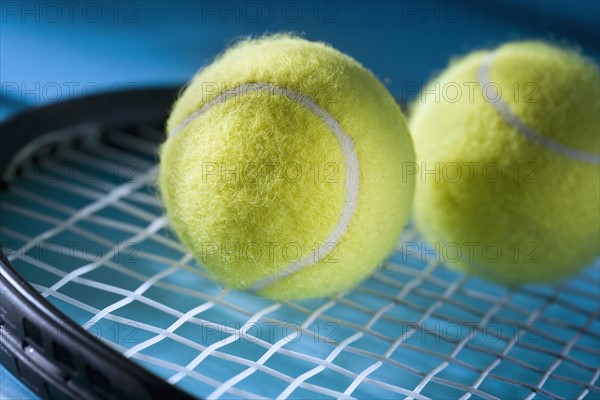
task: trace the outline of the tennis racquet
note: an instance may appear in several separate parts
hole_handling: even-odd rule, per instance
[[[438,256],[425,245],[411,226],[406,227],[395,252],[377,272],[355,289],[335,297],[298,302],[272,302],[250,293],[228,290],[215,283],[171,233],[155,188],[157,147],[164,138],[163,125],[177,90],[165,88],[103,94],[30,110],[1,124],[0,164],[3,190],[0,194],[0,362],[42,398],[403,398],[418,399],[441,398],[600,398],[600,267],[597,263],[571,279],[552,285],[531,285],[512,290],[446,269]]]

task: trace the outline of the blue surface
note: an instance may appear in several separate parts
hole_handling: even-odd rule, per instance
[[[209,1],[198,3],[189,1],[113,2],[20,2],[6,1],[1,3],[0,40],[0,120],[19,110],[86,94],[132,87],[180,84],[189,79],[198,68],[209,61],[234,39],[246,35],[256,36],[266,32],[293,31],[304,35],[309,39],[326,41],[357,59],[384,81],[393,95],[400,99],[407,99],[434,73],[445,66],[449,58],[476,48],[492,46],[507,40],[533,38],[577,45],[596,60],[600,59],[600,3],[595,1],[530,1],[524,2],[422,1],[352,1],[348,2],[314,1],[235,2]],[[31,394],[12,380],[4,369],[0,369],[1,380],[0,393],[1,398],[30,398]]]
[[[35,394],[29,390],[26,386],[12,376],[9,371],[5,369],[1,364],[0,367],[0,399],[12,400],[31,399],[36,398]]]

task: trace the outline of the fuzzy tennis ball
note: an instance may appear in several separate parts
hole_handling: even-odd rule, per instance
[[[414,221],[431,248],[435,247],[447,264],[511,285],[529,282],[551,281],[569,275],[590,264],[599,254],[600,236],[600,75],[597,66],[574,51],[539,42],[512,42],[491,51],[477,51],[455,62],[428,85],[411,109],[410,126],[420,167],[414,205]]]
[[[369,275],[393,249],[407,219],[414,191],[414,177],[403,176],[403,165],[414,163],[414,152],[404,117],[394,100],[381,83],[355,60],[326,45],[287,35],[277,35],[238,43],[197,74],[175,104],[167,124],[168,136],[160,151],[159,187],[173,230],[217,281],[233,288],[254,290],[265,296],[276,299],[297,299],[330,295],[350,288]]]

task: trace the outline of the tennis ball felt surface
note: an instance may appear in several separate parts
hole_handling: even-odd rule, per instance
[[[599,255],[600,237],[600,75],[597,67],[577,53],[539,42],[515,42],[506,44],[493,51],[477,51],[453,63],[440,76],[432,81],[411,109],[410,126],[421,171],[426,168],[439,174],[418,175],[414,206],[415,224],[431,247],[436,246],[447,264],[508,284],[550,281],[569,275],[590,264]],[[462,87],[462,95],[456,97],[456,86]],[[470,97],[468,86],[475,87]]]
[[[311,42],[287,34],[240,42],[226,51],[212,64],[200,71],[176,102],[167,124],[168,137],[160,151],[159,187],[172,227],[184,243],[217,281],[233,288],[255,290],[265,296],[276,299],[297,299],[329,295],[351,288],[371,273],[393,249],[406,222],[414,192],[414,177],[403,177],[403,163],[414,163],[414,151],[404,118],[397,104],[380,82],[356,61],[323,43]]]

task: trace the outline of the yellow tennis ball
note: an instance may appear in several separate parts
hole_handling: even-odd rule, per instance
[[[410,124],[420,169],[415,197],[414,216],[416,224],[431,248],[435,247],[447,264],[509,284],[549,281],[569,275],[590,264],[600,252],[600,75],[597,66],[574,51],[556,47],[540,42],[515,42],[506,44],[492,51],[477,51],[455,62],[428,85],[413,106]]]
[[[210,65],[199,72],[175,104],[167,124],[168,136],[160,151],[159,187],[173,230],[216,280],[232,288],[257,290],[262,295],[276,299],[298,299],[333,294],[350,288],[369,275],[393,249],[407,219],[413,195],[414,177],[402,177],[404,163],[414,164],[414,152],[404,117],[394,100],[381,83],[355,60],[326,45],[287,35],[278,35],[242,42],[229,49]]]

